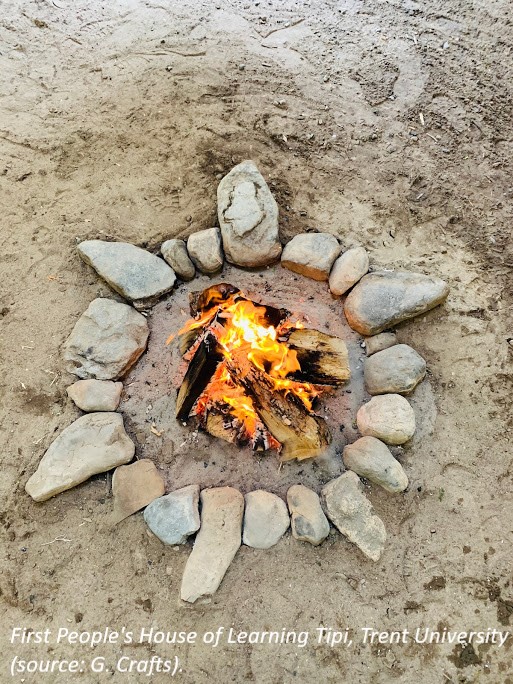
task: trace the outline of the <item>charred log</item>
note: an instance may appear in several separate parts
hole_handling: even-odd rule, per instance
[[[218,350],[217,340],[211,332],[207,332],[199,344],[190,362],[186,373],[179,390],[176,403],[176,417],[180,420],[187,420],[191,410],[199,397],[204,391],[221,360],[221,356]]]
[[[295,380],[315,384],[336,385],[341,385],[350,378],[350,372],[347,347],[342,339],[311,329],[294,329],[288,337],[289,347],[296,351],[301,369],[289,377]]]

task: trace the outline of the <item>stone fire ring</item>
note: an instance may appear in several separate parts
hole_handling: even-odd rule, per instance
[[[330,522],[371,560],[378,561],[385,547],[386,529],[365,495],[361,477],[392,493],[404,492],[408,485],[407,474],[388,448],[409,442],[415,431],[415,414],[406,397],[426,376],[426,361],[408,345],[399,344],[392,328],[403,321],[430,310],[445,300],[450,288],[438,278],[412,272],[369,271],[369,256],[361,245],[343,251],[338,239],[328,232],[298,234],[283,248],[278,235],[278,205],[253,161],[245,161],[233,168],[220,182],[217,193],[219,226],[193,233],[187,240],[171,239],[161,244],[161,258],[129,243],[88,240],[77,245],[79,254],[128,304],[105,298],[94,299],[78,321],[62,349],[67,370],[79,378],[66,392],[84,414],[60,433],[44,454],[37,469],[26,484],[26,492],[39,503],[81,483],[96,474],[115,469],[112,480],[114,524],[143,509],[146,525],[166,545],[184,544],[190,536],[196,534],[194,545],[185,567],[180,598],[191,603],[216,591],[241,543],[263,550],[276,544],[289,528],[297,540],[319,546],[330,532]],[[343,309],[349,326],[365,338],[362,344],[367,352],[363,376],[366,390],[373,397],[358,409],[355,422],[361,437],[342,448],[345,471],[322,487],[321,496],[301,483],[294,484],[287,490],[286,500],[261,488],[243,495],[231,486],[201,489],[195,482],[166,494],[164,480],[151,458],[134,460],[135,445],[125,431],[123,417],[117,410],[120,403],[124,377],[146,350],[149,334],[147,318],[159,298],[171,292],[177,280],[188,282],[199,272],[214,277],[221,273],[225,261],[245,269],[265,269],[281,259],[281,267],[317,281],[328,281],[331,295],[345,298]],[[160,436],[155,424],[150,430]]]

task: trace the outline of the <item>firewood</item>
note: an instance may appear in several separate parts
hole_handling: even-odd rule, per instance
[[[301,370],[290,376],[292,379],[313,384],[340,385],[350,378],[350,372],[347,347],[344,341],[340,338],[329,335],[313,329],[293,329],[288,338],[289,347],[296,351]]]
[[[215,411],[208,411],[206,418],[201,424],[210,435],[220,438],[230,443],[235,444],[239,444],[239,431],[232,423],[227,415],[219,413]]]
[[[187,420],[191,410],[198,398],[202,393],[209,382],[216,369],[221,359],[216,338],[210,331],[203,338],[199,344],[190,362],[186,373],[179,390],[176,403],[176,417],[180,420]]]
[[[255,408],[261,419],[273,437],[281,443],[283,447],[281,456],[283,461],[294,459],[302,460],[308,458],[312,458],[322,453],[332,440],[326,422],[320,417],[308,412],[303,403],[292,395],[276,390],[270,377],[256,368],[248,361],[246,351],[234,353],[225,362],[233,379],[242,385],[253,400]]]
[[[202,291],[197,291],[193,292],[189,295],[190,309],[192,316],[194,317],[220,304],[228,299],[232,296],[240,292],[239,288],[227,283],[219,283],[208,288]]]

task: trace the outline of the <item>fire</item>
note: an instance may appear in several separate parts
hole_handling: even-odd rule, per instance
[[[301,401],[308,411],[312,411],[312,403],[321,392],[320,388],[309,383],[292,380],[289,376],[302,369],[296,351],[287,345],[286,338],[290,329],[305,327],[299,322],[281,321],[276,326],[269,323],[266,308],[255,304],[238,293],[208,309],[197,318],[189,320],[176,335],[181,335],[208,325],[216,338],[219,350],[223,358],[207,387],[197,401],[192,412],[199,417],[205,416],[210,407],[224,405],[229,413],[242,425],[248,437],[252,439],[262,423],[253,401],[246,393],[241,383],[235,382],[229,371],[230,360],[234,354],[245,354],[250,363],[263,373],[277,392],[291,393]],[[168,339],[168,343],[176,336],[172,335]]]

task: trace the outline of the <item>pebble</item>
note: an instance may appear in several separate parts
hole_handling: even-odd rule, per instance
[[[79,319],[63,348],[67,371],[81,378],[94,378],[104,380],[117,379],[123,377],[145,350],[149,334],[148,324],[145,317],[126,304],[103,298],[94,299]]]
[[[165,490],[164,480],[153,462],[148,459],[140,459],[131,464],[118,467],[113,474],[112,483],[112,491],[114,499],[113,523],[117,523],[143,508],[156,499],[164,494]]]
[[[247,160],[234,167],[220,182],[217,190],[218,216],[225,254],[228,261],[236,265],[246,267],[259,267],[271,264],[278,260],[282,250],[278,230],[278,206],[264,178],[253,161]]]
[[[408,485],[408,479],[401,464],[395,459],[386,445],[377,438],[370,436],[365,436],[344,448],[343,459],[345,466],[359,475],[382,487],[388,492],[395,493],[404,491]]]
[[[193,603],[201,597],[211,595],[217,590],[241,543],[241,533],[244,505],[244,498],[238,490],[230,487],[222,487],[203,490],[200,495],[201,507],[201,526],[196,538],[194,546],[186,564],[181,586],[181,600]]]
[[[369,394],[374,395],[389,393],[406,394],[412,392],[425,376],[426,372],[426,361],[413,348],[405,344],[398,344],[375,354],[364,361],[364,379],[366,388]]]
[[[203,273],[211,275],[218,273],[222,269],[224,260],[221,242],[221,238],[219,229],[215,227],[196,232],[190,235],[187,242],[187,247],[190,258],[196,267]]]
[[[354,287],[345,300],[344,309],[348,324],[360,334],[368,336],[376,334],[403,321],[419,315],[433,308],[445,300],[449,292],[449,286],[441,279],[417,273],[405,272],[382,271],[368,274]]]
[[[328,280],[331,269],[341,250],[341,246],[333,235],[326,233],[304,233],[294,237],[283,249],[281,263],[284,267],[308,277],[320,281]]]
[[[88,240],[79,244],[77,248],[82,259],[96,270],[99,275],[117,292],[137,306],[144,308],[156,302],[158,298],[172,289],[176,280],[175,273],[163,260],[147,251],[129,243],[121,242],[108,242],[100,240]]]
[[[288,529],[290,524],[289,514],[285,502],[275,494],[262,490],[248,492],[245,497],[245,508],[243,532],[243,543],[248,546],[260,549],[267,549],[275,545]]]
[[[383,551],[386,538],[386,532],[383,522],[373,511],[372,505],[363,492],[363,486],[358,476],[353,471],[349,471],[326,484],[322,490],[322,498],[328,517],[342,534],[359,547],[362,552],[373,561],[378,561]]]
[[[119,405],[123,386],[122,382],[116,382],[105,380],[88,379],[76,381],[66,389],[68,395],[76,405],[80,409],[87,412],[110,411],[115,411]]]
[[[406,399],[398,394],[387,394],[374,397],[357,411],[357,426],[362,435],[375,437],[391,445],[399,445],[408,441],[413,435],[415,431],[415,416],[412,408]]]
[[[50,446],[42,458],[36,471],[29,479],[25,488],[27,493],[36,501],[44,501],[83,482],[96,474],[104,472],[131,461],[135,452],[135,446],[125,431],[122,417],[119,413],[102,412],[86,414],[64,429]]]
[[[184,281],[189,281],[193,279],[195,275],[195,268],[193,263],[189,257],[185,241],[178,239],[170,239],[161,244],[161,252],[164,259],[178,276]]]
[[[365,338],[365,344],[367,356],[370,356],[378,352],[391,347],[398,343],[396,334],[391,332],[384,332],[373,336]]]
[[[319,496],[312,490],[302,485],[294,485],[287,491],[287,501],[291,516],[291,525],[292,535],[298,540],[307,542],[317,547],[328,535],[330,530],[330,526],[321,506]]]
[[[185,543],[188,537],[193,534],[200,528],[199,501],[200,489],[199,485],[190,485],[153,500],[144,511],[144,519],[150,530],[164,543],[170,545],[179,545]]]
[[[359,281],[369,270],[369,257],[364,247],[356,247],[348,250],[338,257],[333,266],[329,276],[329,286],[331,293],[337,296],[343,295]]]

